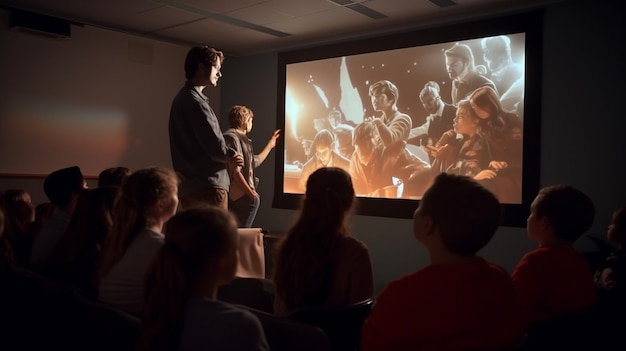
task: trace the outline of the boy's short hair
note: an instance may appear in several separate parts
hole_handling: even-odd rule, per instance
[[[593,223],[595,214],[595,208],[593,202],[588,196],[578,189],[572,186],[560,184],[542,188],[539,192],[534,204],[534,210],[538,218],[546,217],[552,226],[555,236],[560,239],[574,242],[579,238],[590,228]]]
[[[399,91],[397,87],[391,82],[387,80],[384,80],[376,82],[369,87],[369,96],[374,96],[379,94],[383,94],[390,98],[394,101],[394,104],[397,103],[399,96]]]
[[[460,255],[473,256],[491,240],[502,220],[502,208],[496,196],[487,189],[469,177],[445,173],[441,173],[435,179],[433,184],[424,194],[420,204],[422,214],[430,217],[438,231],[445,246],[450,252]]]
[[[462,44],[457,44],[452,47],[444,51],[444,55],[447,57],[455,57],[461,59],[464,63],[468,64],[472,67],[474,67],[475,63],[474,57],[471,49],[468,45]]]
[[[378,131],[376,127],[373,122],[369,121],[364,121],[358,124],[355,128],[353,132],[353,145],[357,146],[362,144],[366,142],[370,142],[371,139],[378,137]]]
[[[251,109],[246,106],[240,105],[235,105],[230,108],[228,117],[229,121],[230,128],[235,128],[237,129],[242,127],[249,119],[253,118],[254,115]]]
[[[316,148],[323,147],[331,147],[334,141],[334,137],[332,133],[326,129],[323,129],[318,132],[315,136],[312,142],[312,150],[314,151],[318,149]]]
[[[65,207],[71,200],[72,193],[77,192],[83,189],[84,178],[79,166],[73,166],[54,171],[47,176],[44,181],[44,191],[51,203],[60,208]]]

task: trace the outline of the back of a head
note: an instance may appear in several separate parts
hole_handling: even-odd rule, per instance
[[[98,187],[111,186],[116,186],[121,187],[126,179],[131,173],[130,168],[121,166],[119,167],[113,167],[105,169],[101,171],[98,177]]]
[[[138,233],[156,223],[159,219],[153,209],[159,202],[167,199],[173,194],[177,192],[178,179],[176,174],[173,170],[162,167],[153,167],[140,169],[132,173],[123,184],[121,193],[115,204],[113,216],[113,226],[104,246],[99,272],[100,277],[106,275],[113,266],[123,255]]]
[[[113,222],[112,215],[115,204],[121,193],[121,189],[116,186],[103,186],[90,190],[86,205],[85,214],[85,228],[89,233],[82,233],[91,238],[92,242],[101,245],[104,241],[111,228]]]
[[[54,171],[47,176],[44,181],[44,192],[51,202],[57,207],[62,208],[69,204],[73,193],[81,191],[84,186],[84,178],[79,166],[73,166]]]
[[[450,252],[460,255],[470,256],[474,255],[490,241],[501,223],[502,215],[502,208],[496,196],[487,189],[469,177],[442,173],[436,177],[432,186],[425,192],[420,205],[423,214],[431,217],[438,231],[445,246]]]
[[[336,243],[343,235],[347,235],[347,229],[345,223],[348,211],[352,208],[355,196],[350,175],[342,169],[334,167],[325,167],[317,170],[310,175],[307,181],[305,194],[297,220],[277,246],[274,264],[274,273],[275,293],[284,303],[287,309],[320,303],[332,288],[333,263],[339,258]]]
[[[189,209],[178,213],[168,221],[166,226],[165,249],[175,248],[176,253],[184,260],[185,264],[190,264],[189,272],[200,268],[207,261],[214,261],[228,254],[237,249],[237,228],[233,218],[227,211],[215,206],[206,206]],[[223,272],[213,272],[219,275]]]
[[[237,245],[238,236],[235,220],[228,212],[215,206],[194,207],[178,213],[167,222],[165,242],[157,254],[146,276],[144,292],[144,332],[141,338],[139,350],[172,350],[178,347],[184,317],[183,313],[185,303],[193,294],[198,293],[197,289],[200,279],[215,287],[228,281],[233,277],[236,269]],[[227,258],[230,265],[218,264],[218,260]]]
[[[100,250],[112,226],[112,212],[114,204],[121,190],[116,186],[106,186],[86,190],[79,195],[75,210],[64,234],[54,250],[51,260],[51,265],[58,269],[78,268],[76,265],[85,266],[87,262],[97,262]]]
[[[538,218],[544,217],[548,219],[557,238],[573,242],[583,235],[592,226],[595,215],[595,207],[592,200],[584,193],[580,190],[570,185],[559,184],[545,187],[540,190],[534,203],[534,208]]]
[[[147,208],[155,204],[160,200],[166,198],[171,194],[177,191],[178,178],[174,171],[170,169],[162,167],[152,167],[135,171],[129,176],[123,185],[121,201],[118,203],[123,207],[122,211],[137,211],[138,215],[144,215]]]
[[[354,201],[355,195],[350,175],[345,170],[335,167],[324,167],[317,170],[310,175],[306,184],[306,191],[304,201],[303,211],[311,209],[321,210],[322,208],[331,210],[342,215],[351,208]]]
[[[0,195],[0,207],[4,207],[7,225],[13,229],[11,230],[16,230],[25,231],[27,226],[35,219],[34,207],[32,205],[30,195],[25,189],[8,189]]]
[[[345,220],[355,201],[355,194],[350,175],[345,170],[335,167],[324,167],[316,170],[309,177],[306,184],[306,190],[298,217],[295,223],[290,229],[287,236],[290,242],[294,244],[298,250],[310,250],[312,246],[323,247],[334,241],[337,236],[346,233]],[[306,242],[310,243],[303,246],[301,244]]]
[[[376,138],[378,135],[378,131],[376,127],[372,121],[363,121],[356,126],[353,133],[353,145],[357,146],[370,141],[372,138]]]
[[[245,106],[241,105],[235,105],[230,108],[228,116],[229,126],[232,128],[238,129],[244,126],[247,121],[254,116],[254,115],[251,109]]]

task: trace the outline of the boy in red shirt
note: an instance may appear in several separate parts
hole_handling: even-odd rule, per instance
[[[575,250],[573,243],[589,229],[593,222],[595,211],[593,203],[590,198],[579,190],[569,185],[553,185],[540,190],[530,208],[531,213],[527,221],[527,229],[529,238],[538,243],[539,247],[523,256],[513,271],[512,277],[519,296],[527,312],[527,323],[530,324],[556,318],[594,306],[596,298],[593,276],[589,266],[580,253]]]
[[[431,265],[390,283],[378,297],[370,315],[364,324],[362,332],[362,350],[435,350],[439,351],[504,349],[512,347],[522,340],[524,333],[520,307],[511,278],[504,269],[476,255],[492,238],[501,221],[501,206],[494,195],[469,177],[442,173],[435,178],[434,183],[425,193],[414,215],[414,236],[428,249]]]

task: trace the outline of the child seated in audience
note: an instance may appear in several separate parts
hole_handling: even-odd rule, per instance
[[[355,201],[355,194],[349,174],[341,168],[327,167],[316,170],[309,176],[306,186],[306,191],[298,218],[277,247],[274,272],[275,294],[274,312],[278,315],[285,315],[297,308],[308,306],[343,306],[365,300],[373,297],[373,278],[369,251],[363,243],[350,236],[346,221]]]
[[[45,274],[59,281],[82,288],[86,291],[96,294],[97,288],[95,281],[96,266],[100,256],[101,249],[112,226],[112,213],[115,202],[121,190],[116,186],[103,186],[97,188],[84,191],[79,197],[75,211],[66,231],[55,248]]]
[[[115,206],[113,218],[113,226],[104,244],[98,269],[98,299],[137,316],[140,314],[143,302],[144,277],[149,266],[159,248],[163,245],[164,237],[162,233],[163,226],[176,212],[178,204],[178,179],[173,170],[160,167],[136,170],[130,175],[123,185],[121,194]]]
[[[4,209],[6,220],[4,232],[0,232],[9,243],[11,245],[16,263],[19,267],[29,267],[30,255],[34,237],[31,231],[35,218],[35,211],[32,203],[30,194],[24,189],[7,189],[0,197],[0,206]]]
[[[234,276],[238,260],[237,248],[238,236],[235,220],[227,211],[214,206],[206,206],[187,210],[177,214],[167,224],[165,243],[159,250],[147,273],[145,284],[145,301],[143,319],[143,331],[139,345],[139,351],[177,350],[181,351],[194,350],[269,350],[261,322],[250,312],[236,307],[228,303],[216,300],[217,288],[221,285],[228,283]]]
[[[45,268],[49,261],[53,251],[66,229],[76,206],[79,194],[88,187],[79,166],[73,166],[54,171],[47,176],[44,181],[44,191],[49,200],[54,206],[54,212],[42,221],[40,232],[37,234],[32,246],[30,258],[30,266],[32,270],[40,271]]]
[[[366,320],[362,330],[361,347],[362,351],[377,350],[488,350],[512,348],[522,340],[524,333],[521,308],[510,276],[503,268],[476,255],[492,238],[501,222],[501,206],[494,194],[467,176],[442,173],[435,178],[433,185],[425,192],[414,215],[413,230],[415,238],[427,248],[431,265],[389,283],[378,297],[370,315]]]
[[[626,311],[626,211],[626,207],[621,207],[613,212],[611,223],[608,228],[607,235],[609,240],[617,245],[617,249],[611,253],[601,265],[597,269],[594,276],[599,305],[602,312],[608,315],[621,317]]]
[[[513,271],[512,276],[516,289],[526,311],[528,324],[549,320],[560,317],[592,307],[597,301],[591,269],[580,253],[574,248],[573,243],[585,233],[593,223],[595,211],[592,200],[580,190],[568,185],[553,185],[541,189],[530,207],[530,215],[527,221],[527,229],[529,238],[538,243],[539,247],[523,256]]]

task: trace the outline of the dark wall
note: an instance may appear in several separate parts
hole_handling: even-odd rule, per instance
[[[558,183],[569,183],[582,189],[594,199],[597,212],[595,223],[589,233],[604,239],[612,210],[626,201],[626,157],[625,120],[621,106],[626,91],[621,85],[625,77],[623,64],[626,60],[626,50],[619,34],[626,32],[622,15],[607,3],[617,5],[617,1],[603,2],[603,8],[593,1],[573,0],[549,6],[545,10],[544,20],[541,137],[533,142],[541,143],[540,186]],[[276,126],[277,52],[252,57],[228,58],[223,67],[224,78],[221,82],[221,116],[226,116],[228,107],[234,104],[245,104],[255,111],[254,129],[250,134],[256,149],[260,151]],[[420,268],[428,263],[427,252],[412,238],[412,224],[410,220],[355,216],[350,221],[353,234],[367,244],[371,252],[378,291],[390,280]],[[262,203],[255,224],[276,233],[283,233],[293,221],[296,211],[271,208],[274,171],[274,153],[258,170]],[[503,227],[481,254],[511,271],[523,254],[534,247],[523,229]],[[590,239],[582,238],[576,244],[583,251],[595,249]]]

